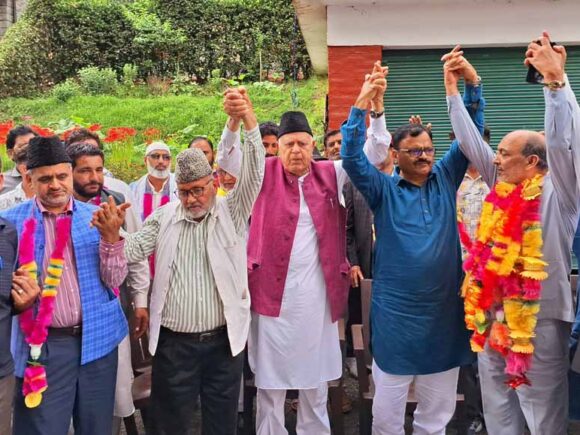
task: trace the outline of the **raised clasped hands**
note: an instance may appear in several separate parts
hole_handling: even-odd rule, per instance
[[[422,119],[420,115],[412,115],[409,119],[409,124],[419,125],[423,125],[427,130],[431,131],[432,129],[432,123],[426,123],[428,124],[424,125]]]
[[[388,67],[382,67],[380,61],[378,61],[373,65],[373,69],[370,74],[366,74],[365,79],[363,83],[358,97],[355,103],[355,107],[366,110],[370,104],[375,111],[382,111],[384,94],[386,92],[387,84],[386,76],[388,75]]]
[[[557,81],[564,81],[565,67],[567,56],[565,48],[560,45],[551,46],[551,40],[548,32],[544,31],[540,37],[532,41],[528,46],[524,62],[527,66],[531,65],[535,67],[538,72],[543,75],[546,82]]]
[[[244,127],[248,130],[253,128],[257,125],[257,121],[252,104],[245,87],[241,86],[237,88],[228,88],[224,93],[224,99],[223,104],[224,112],[230,117],[234,124],[239,125],[240,122],[244,122]]]
[[[479,82],[479,78],[475,69],[466,59],[460,45],[456,45],[450,52],[442,56],[441,61],[444,62],[443,68],[444,72],[444,80],[448,96],[450,95],[458,93],[457,85],[460,79],[463,78],[466,84],[474,84]]]
[[[126,209],[132,205],[128,203],[124,203],[117,206],[114,201],[113,197],[110,196],[107,202],[101,204],[99,209],[94,212],[91,224],[93,227],[97,228],[101,235],[101,237],[105,242],[113,244],[120,240],[119,231],[125,220]]]

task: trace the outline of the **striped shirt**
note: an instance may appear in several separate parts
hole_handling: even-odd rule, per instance
[[[223,305],[217,290],[206,249],[209,218],[196,222],[187,218],[182,207],[178,207],[176,214],[177,221],[183,220],[184,222],[180,232],[175,259],[171,267],[171,273],[170,284],[162,314],[162,325],[174,331],[183,332],[201,332],[211,330],[226,324],[226,320],[223,312]]]
[[[76,264],[73,247],[72,239],[69,239],[65,249],[64,256],[65,264],[54,307],[52,325],[54,327],[69,327],[81,324],[82,314]],[[99,249],[101,278],[105,285],[110,288],[118,287],[126,275],[127,266],[123,251],[124,241],[122,240],[112,245],[101,241]],[[43,260],[40,277],[43,282],[46,275],[46,269],[55,244],[56,221],[57,215],[46,210],[40,202],[36,200],[39,209],[43,214],[43,221],[45,236],[45,244]],[[65,213],[72,215],[73,210],[72,196]]]
[[[176,210],[176,221],[183,221],[175,256],[171,269],[171,275],[162,314],[161,324],[174,331],[188,333],[208,331],[226,324],[222,302],[218,292],[206,249],[208,234],[209,216],[215,212],[215,207],[211,208],[205,218],[200,223],[187,218],[180,203]],[[228,193],[225,198],[236,232],[240,235],[244,235],[247,227],[247,221],[252,209],[256,192],[256,180],[261,180],[264,162],[264,154],[251,151],[257,148],[263,151],[258,127],[246,133],[246,141],[241,173],[235,188]],[[126,240],[125,251],[127,258],[131,261],[150,255],[155,249],[161,223],[166,207],[160,207],[149,216],[139,232],[132,234],[122,233]],[[164,259],[156,259],[156,266],[158,266]]]
[[[490,190],[483,179],[479,174],[475,179],[466,173],[457,193],[457,205],[458,217],[465,225],[470,238],[474,239],[477,227],[480,217],[483,203]]]

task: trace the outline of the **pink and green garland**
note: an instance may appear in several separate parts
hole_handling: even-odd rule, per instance
[[[51,324],[57,294],[64,268],[64,250],[70,238],[71,226],[71,216],[57,217],[56,228],[56,243],[50,258],[37,312],[35,317],[33,307],[29,308],[20,314],[19,318],[20,326],[30,347],[30,359],[24,373],[24,380],[22,390],[25,400],[25,405],[29,408],[37,407],[42,402],[42,394],[48,387],[45,367],[39,362],[42,346],[46,341],[48,334],[48,329]],[[23,231],[20,239],[19,254],[19,263],[21,268],[27,270],[36,281],[38,272],[35,256],[35,233],[37,222],[35,218],[28,218],[23,225]]]

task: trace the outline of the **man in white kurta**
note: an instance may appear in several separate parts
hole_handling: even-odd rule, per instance
[[[175,194],[176,186],[174,175],[170,172],[171,166],[171,152],[168,146],[162,142],[153,142],[147,146],[144,159],[147,166],[147,173],[138,180],[130,184],[131,189],[134,202],[133,206],[137,214],[143,221],[159,207],[177,199]]]
[[[250,287],[252,295],[252,318],[248,346],[250,368],[255,374],[255,384],[258,389],[257,402],[256,430],[258,435],[287,434],[284,424],[284,403],[287,389],[299,389],[298,417],[296,430],[298,434],[331,434],[327,410],[327,382],[339,378],[342,372],[342,362],[336,318],[336,306],[340,304],[328,288],[325,270],[345,279],[344,296],[348,293],[349,269],[346,260],[345,227],[335,226],[340,247],[336,255],[336,262],[329,263],[324,253],[325,237],[318,231],[325,225],[314,222],[326,216],[321,207],[328,210],[329,216],[333,216],[333,210],[343,209],[342,187],[348,179],[340,161],[330,162],[312,162],[314,143],[311,131],[304,115],[298,112],[288,112],[282,117],[279,136],[280,153],[278,158],[267,159],[264,182],[253,213],[250,229],[248,258]],[[373,104],[377,117],[372,119],[365,150],[373,162],[379,163],[385,160],[390,139],[382,112],[382,98],[384,87],[377,93],[373,83],[384,84],[384,72],[380,69],[375,78],[366,81],[361,92],[374,93]],[[267,278],[261,277],[263,285],[255,283],[256,272],[265,274],[276,253],[266,247],[270,236],[281,237],[287,242],[292,239],[278,312],[270,312]],[[224,130],[218,152],[218,164],[222,166],[221,159],[234,159],[240,142],[237,123],[230,119]],[[285,236],[286,229],[277,226],[280,210],[287,207],[289,202],[297,208],[296,215],[291,214],[281,219],[291,227],[295,218],[295,231]],[[263,257],[250,247],[254,244],[263,245],[256,237],[264,239]],[[298,189],[295,198],[275,189],[288,189],[296,193],[292,185],[295,179]],[[308,204],[308,198],[316,213],[315,217]],[[271,187],[277,183],[286,183],[285,186]],[[309,193],[317,189],[318,196]]]

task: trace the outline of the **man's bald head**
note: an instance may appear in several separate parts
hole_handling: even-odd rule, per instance
[[[546,150],[545,137],[540,133],[534,131],[524,130],[516,130],[506,135],[502,140],[498,146],[498,151],[494,162],[497,166],[499,180],[516,184],[534,176],[539,173],[544,173],[548,168]]]

